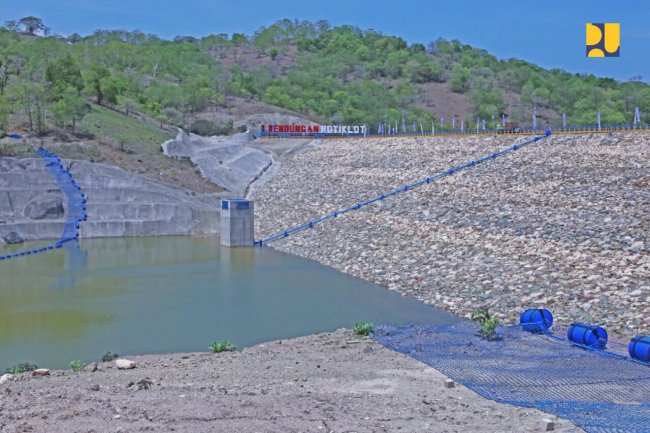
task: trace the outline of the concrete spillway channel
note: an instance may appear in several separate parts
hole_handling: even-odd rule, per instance
[[[176,158],[188,158],[197,166],[203,176],[214,183],[227,189],[230,197],[244,197],[254,195],[254,191],[269,180],[277,171],[278,166],[283,160],[311,143],[311,140],[288,140],[259,143],[248,133],[235,134],[231,136],[223,136],[205,137],[180,131],[177,137],[162,144],[162,148],[165,155]]]

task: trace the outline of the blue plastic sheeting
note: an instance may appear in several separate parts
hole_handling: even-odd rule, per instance
[[[271,236],[258,240],[254,241],[254,245],[261,246],[265,244],[288,236],[294,233],[310,228],[354,210],[357,210],[376,202],[401,193],[406,192],[412,189],[432,182],[443,177],[450,176],[458,172],[475,166],[490,160],[496,159],[503,156],[516,151],[527,145],[531,144],[551,135],[551,131],[547,130],[544,136],[537,136],[527,141],[513,145],[498,152],[486,155],[480,158],[461,165],[444,170],[424,179],[402,186],[391,191],[370,199],[355,204],[347,208],[335,212],[315,220],[312,220],[287,230],[282,231]]]
[[[625,347],[610,343],[611,351],[589,350],[570,345],[565,339],[551,335],[527,333],[518,327],[502,327],[497,329],[502,338],[495,341],[488,341],[476,335],[479,326],[471,321],[453,325],[429,325],[377,326],[371,338],[390,349],[405,354],[434,368],[455,381],[461,383],[484,397],[498,402],[542,410],[570,420],[588,432],[603,433],[625,432],[630,433],[650,432],[650,367],[632,361],[624,355]]]
[[[19,257],[23,257],[48,251],[56,248],[60,248],[66,243],[79,238],[79,225],[81,221],[87,220],[86,205],[86,198],[81,189],[74,181],[72,175],[68,170],[64,168],[59,157],[53,153],[43,149],[39,149],[37,153],[43,160],[49,173],[53,176],[62,192],[66,195],[67,203],[66,219],[64,225],[64,229],[59,240],[49,245],[31,250],[22,251],[6,255],[0,255],[0,260],[5,260]]]

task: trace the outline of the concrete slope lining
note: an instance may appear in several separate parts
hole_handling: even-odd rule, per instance
[[[55,242],[49,245],[42,247],[18,252],[6,255],[0,255],[0,260],[22,257],[40,253],[62,247],[66,243],[78,238],[80,223],[87,220],[86,205],[86,198],[80,187],[76,184],[70,171],[63,167],[61,160],[57,155],[53,153],[41,148],[37,152],[44,162],[48,171],[56,181],[59,187],[66,197],[67,217],[64,223],[63,231],[59,239]]]
[[[131,173],[110,165],[77,160],[64,160],[62,164],[73,174],[75,183],[81,187],[87,199],[87,221],[80,224],[79,238],[94,237],[178,235],[213,235],[219,232],[219,194],[198,194]],[[10,158],[0,158],[0,239],[14,232],[24,240],[59,239],[65,227],[67,212],[64,208],[67,198],[52,176],[48,175],[41,158],[22,159]]]
[[[163,153],[167,156],[177,158],[189,158],[199,169],[202,175],[212,182],[227,189],[234,196],[240,196],[244,195],[248,187],[272,162],[272,157],[265,151],[249,146],[252,137],[247,133],[236,134],[226,137],[204,137],[179,131],[177,137],[162,144]]]

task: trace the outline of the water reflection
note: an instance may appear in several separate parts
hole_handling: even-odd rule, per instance
[[[88,252],[80,247],[80,243],[78,239],[65,243],[63,247],[65,251],[64,258],[64,266],[65,272],[56,281],[53,286],[54,290],[65,290],[65,289],[76,286],[76,276],[87,267]]]
[[[263,341],[331,330],[363,320],[379,323],[424,322],[449,322],[453,317],[368,283],[337,272],[313,262],[264,248],[221,248],[217,238],[159,237],[140,238],[83,239],[62,249],[30,257],[0,263],[0,369],[16,361],[28,360],[52,368],[65,368],[71,359],[96,360],[107,350],[119,353],[146,353],[176,351],[205,351],[208,343],[216,339],[229,339],[240,347]]]

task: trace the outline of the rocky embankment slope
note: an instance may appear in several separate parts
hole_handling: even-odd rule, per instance
[[[650,330],[650,135],[638,133],[553,136],[509,155],[386,200],[272,244],[275,248],[307,257],[466,317],[475,307],[486,306],[504,321],[516,323],[519,312],[527,308],[548,307],[561,325],[573,321],[604,322],[609,329],[627,336]],[[306,151],[285,162],[276,178],[257,193],[257,238],[291,227],[455,165],[526,139],[509,136],[361,139],[322,141],[313,151]]]
[[[88,221],[82,223],[80,231],[83,237],[134,236],[161,235],[205,234],[218,233],[219,225],[218,196],[211,194],[198,195],[145,178],[108,165],[92,163],[85,161],[67,160],[63,163],[69,169],[87,197]],[[11,233],[16,233],[25,240],[40,239],[55,239],[61,235],[66,215],[66,199],[41,159],[0,158],[0,240]]]

